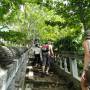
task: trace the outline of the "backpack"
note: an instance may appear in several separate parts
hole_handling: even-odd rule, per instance
[[[48,52],[49,50],[49,46],[48,45],[44,45],[43,47],[42,45],[42,52]]]

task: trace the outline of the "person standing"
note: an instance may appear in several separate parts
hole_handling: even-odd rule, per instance
[[[53,56],[54,58],[53,46],[51,41],[48,41],[49,50],[48,51],[48,56],[49,62],[49,66],[47,66],[46,73],[48,76],[50,67],[52,60]]]
[[[38,44],[35,44],[34,52],[35,58],[35,66],[38,67],[36,66],[41,65],[42,57],[42,53],[41,49]]]
[[[47,74],[48,76],[49,72],[51,61],[52,56],[54,56],[53,49],[53,48],[50,41],[47,42],[49,43],[44,43],[46,44],[42,46],[42,54],[43,58],[42,67],[43,74]],[[47,49],[44,49],[45,48]],[[45,72],[45,70],[46,70],[46,71]]]
[[[88,85],[89,81],[88,83],[89,80],[87,78],[88,66],[90,62],[90,30],[86,31],[86,36],[84,41],[83,41],[84,55],[84,63],[83,72],[81,78],[81,89],[84,90],[88,90]]]

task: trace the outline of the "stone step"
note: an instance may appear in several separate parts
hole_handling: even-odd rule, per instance
[[[26,67],[31,70],[29,71],[34,73],[32,74],[34,75],[33,78],[28,78],[27,76],[26,81],[26,86],[28,84],[33,86],[32,89],[30,85],[29,88],[32,90],[68,90],[67,86],[64,80],[59,77],[51,71],[50,73],[49,71],[49,75],[45,75],[45,73],[43,78],[42,75],[42,71],[41,67],[33,67],[33,69],[30,68],[32,67]]]
[[[68,90],[66,86],[65,85],[61,85],[57,86],[59,85],[49,84],[45,85],[45,84],[42,85],[41,83],[40,85],[37,83],[32,83],[30,82],[28,86],[27,85],[25,90],[30,90],[28,89],[33,90]]]
[[[51,81],[42,81],[38,80],[38,81],[31,79],[33,80],[26,80],[26,83],[33,83],[34,85],[43,86],[49,86],[50,85],[55,87],[56,86],[63,86],[67,85],[63,82],[59,82]]]
[[[58,87],[54,88],[52,87],[46,88],[48,87],[44,88],[34,88],[31,90],[69,90],[65,87]]]

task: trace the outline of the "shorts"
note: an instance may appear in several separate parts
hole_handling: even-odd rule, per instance
[[[43,54],[43,59],[42,64],[43,66],[47,66],[50,67],[51,61],[51,57],[46,53],[47,54]]]

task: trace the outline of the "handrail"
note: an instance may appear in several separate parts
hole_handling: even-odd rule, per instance
[[[79,54],[75,52],[70,52],[66,51],[66,53],[64,50],[63,52],[57,53],[55,56],[55,62],[58,67],[64,71],[66,71],[64,72],[73,76],[73,78],[74,78],[80,81],[80,79],[79,70],[81,73],[82,68],[81,71],[78,66],[80,63],[82,66],[83,54],[84,53],[80,54]]]

